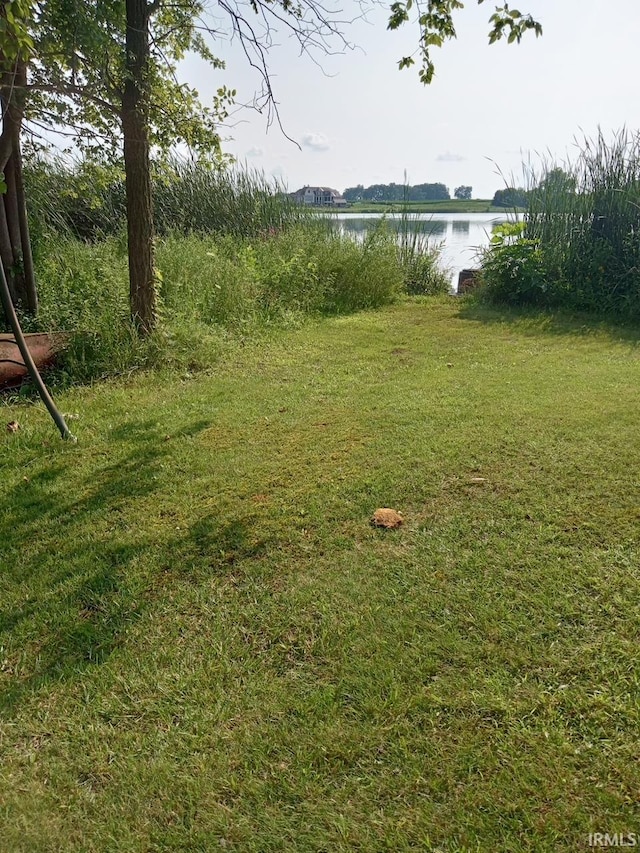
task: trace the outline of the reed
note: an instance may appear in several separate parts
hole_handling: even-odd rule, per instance
[[[158,175],[154,183],[155,215],[157,229],[161,235],[172,232],[229,234],[239,237],[250,237],[271,233],[308,220],[311,213],[291,200],[283,185],[275,179],[269,179],[260,171],[237,168],[227,169],[211,168],[184,160],[174,160],[163,174]]]
[[[508,246],[500,245],[489,250],[484,263],[489,293],[512,302],[525,301],[549,305],[564,305],[575,309],[617,314],[633,318],[640,317],[640,134],[623,129],[607,140],[600,131],[594,139],[586,138],[579,143],[577,157],[570,163],[545,162],[541,170],[529,174],[529,200],[522,240]],[[523,286],[522,275],[524,269],[529,277],[529,286]]]
[[[154,218],[158,234],[181,233],[214,233],[248,237],[269,233],[310,220],[311,213],[291,200],[282,184],[265,176],[259,171],[235,168],[222,169],[175,158],[168,163],[155,164],[153,174]],[[27,166],[26,175],[32,225],[36,241],[40,238],[48,239],[52,233],[66,233],[81,240],[96,241],[125,230],[126,218],[124,179],[120,166],[89,161],[68,161],[55,157],[31,159]]]
[[[409,199],[409,188],[405,177],[404,199],[398,222],[398,258],[403,271],[406,292],[413,295],[421,295],[447,293],[450,288],[451,272],[442,266],[442,242],[436,242],[432,222],[413,211]]]

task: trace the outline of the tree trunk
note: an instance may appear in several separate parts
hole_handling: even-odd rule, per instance
[[[141,335],[145,335],[152,331],[156,324],[157,301],[155,283],[153,240],[154,236],[150,163],[147,84],[149,69],[149,9],[146,0],[126,0],[126,67],[127,71],[122,102],[122,120],[125,165],[131,314]]]
[[[22,167],[20,145],[20,134],[23,120],[24,108],[23,100],[27,77],[26,62],[19,60],[11,63],[11,69],[0,76],[0,102],[2,109],[2,131],[0,135],[0,162],[7,187],[0,204],[0,256],[12,299],[15,304],[35,316],[38,308],[36,287],[26,209],[26,202],[22,177]],[[0,57],[0,65],[6,65],[5,61]]]
[[[0,198],[0,259],[11,299],[14,304],[17,302],[17,294],[14,286],[13,267],[14,261],[5,208],[4,201]],[[9,318],[5,316],[7,327],[9,323]]]
[[[29,226],[27,213],[26,198],[23,180],[21,146],[18,138],[14,151],[15,165],[16,193],[18,209],[18,216],[21,241],[26,307],[34,317],[38,312],[38,299]]]

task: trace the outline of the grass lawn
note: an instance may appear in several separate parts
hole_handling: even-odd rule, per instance
[[[465,200],[451,199],[451,200],[420,202],[410,202],[406,203],[406,210],[411,213],[478,213],[493,212],[506,214],[514,212],[512,208],[494,207],[491,199],[483,200],[479,199]],[[400,213],[405,207],[403,202],[393,203],[377,202],[356,202],[347,207],[346,212],[375,213],[396,212]]]
[[[0,849],[2,853],[184,851],[573,851],[587,848],[589,832],[640,833],[640,690],[639,489],[640,335],[558,319],[492,312],[452,299],[416,301],[272,334],[266,341],[235,345],[211,374],[138,376],[58,396],[80,440],[76,446],[61,443],[40,406],[4,406],[0,416],[21,422],[20,432],[0,434]],[[406,524],[396,532],[372,529],[368,517],[380,505],[402,511]]]

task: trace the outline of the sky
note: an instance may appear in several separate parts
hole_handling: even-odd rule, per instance
[[[457,40],[433,51],[437,74],[430,87],[419,83],[416,68],[398,71],[397,61],[417,48],[417,25],[407,24],[400,31],[388,32],[386,4],[367,13],[366,17],[342,28],[352,48],[327,56],[300,56],[298,43],[284,32],[276,33],[269,55],[269,68],[283,129],[299,146],[289,140],[275,123],[269,128],[266,115],[239,105],[221,131],[224,151],[243,164],[283,181],[291,192],[307,184],[331,187],[341,191],[356,184],[391,183],[445,183],[452,193],[458,185],[472,185],[474,198],[488,198],[507,184],[523,184],[523,162],[537,163],[543,154],[561,161],[576,156],[576,141],[602,129],[607,136],[624,126],[640,130],[638,83],[640,76],[640,0],[517,0],[517,7],[543,23],[543,37],[526,34],[521,44],[488,44],[489,18],[495,4],[469,2],[456,16]],[[247,62],[239,43],[222,39],[210,43],[214,52],[227,63],[224,70],[214,71],[195,58],[187,58],[180,68],[181,79],[196,87],[205,103],[222,84],[237,89],[237,105],[251,103],[261,81]],[[345,0],[340,18],[352,18],[359,14],[356,3]],[[216,25],[224,26],[223,15],[210,8]]]

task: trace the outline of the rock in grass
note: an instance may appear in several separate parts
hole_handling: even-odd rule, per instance
[[[403,523],[402,515],[393,509],[384,507],[376,509],[371,519],[371,524],[376,527],[380,527],[388,529],[394,529],[400,527]]]
[[[12,421],[8,423],[6,428],[8,432],[13,433],[17,432],[20,428],[20,424],[16,421]]]

